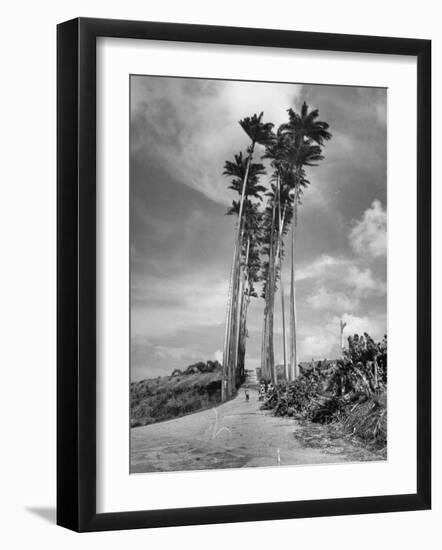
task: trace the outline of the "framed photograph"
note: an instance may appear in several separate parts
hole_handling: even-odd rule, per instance
[[[57,524],[79,532],[429,509],[431,504],[430,383],[431,356],[430,235],[431,44],[428,40],[81,18],[58,25],[58,243]]]

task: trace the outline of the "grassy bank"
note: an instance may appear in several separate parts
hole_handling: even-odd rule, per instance
[[[189,367],[184,371],[174,371],[173,375],[133,382],[130,389],[131,413],[131,427],[141,426],[182,416],[196,411],[215,406],[221,402],[221,389],[222,369],[218,362],[209,363],[198,363]]]

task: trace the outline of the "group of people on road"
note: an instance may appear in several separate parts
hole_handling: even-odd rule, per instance
[[[273,384],[269,381],[268,383],[263,380],[261,380],[258,392],[258,397],[259,401],[264,401],[274,388]],[[246,401],[249,401],[250,398],[249,387],[247,383],[244,388],[244,393]]]
[[[264,401],[268,394],[273,390],[273,386],[271,382],[266,383],[265,381],[261,381],[258,394],[259,401]]]

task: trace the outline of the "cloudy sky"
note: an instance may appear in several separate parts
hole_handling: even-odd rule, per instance
[[[277,125],[286,121],[288,107],[298,109],[304,100],[313,108],[319,108],[321,120],[329,122],[333,137],[325,148],[325,159],[319,167],[309,169],[310,188],[306,191],[300,211],[297,239],[297,296],[300,360],[336,357],[339,350],[339,318],[348,322],[345,334],[367,331],[378,339],[386,332],[386,111],[387,91],[382,89],[291,84],[257,83],[140,76],[131,76],[131,152],[130,173],[131,195],[131,363],[133,380],[170,373],[175,367],[184,368],[192,362],[221,357],[228,286],[234,239],[234,218],[224,214],[234,196],[222,174],[224,161],[248,146],[248,140],[238,123],[239,119],[264,111],[264,119]],[[250,308],[248,321],[247,368],[258,367],[262,321],[263,299],[254,299]],[[277,297],[275,324],[276,361],[282,362],[280,301]],[[289,289],[289,261],[284,267],[285,289]]]

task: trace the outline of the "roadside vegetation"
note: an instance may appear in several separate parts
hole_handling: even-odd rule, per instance
[[[278,384],[268,394],[262,408],[273,411],[274,415],[293,417],[311,426],[311,424],[333,425],[335,437],[344,436],[371,449],[386,454],[387,434],[387,338],[376,344],[367,333],[362,336],[355,335],[348,339],[348,349],[343,350],[343,358],[333,362],[324,362],[325,368],[320,364],[302,370],[296,381]],[[305,434],[301,430],[298,435],[302,438]]]
[[[215,361],[194,363],[182,371],[177,369],[169,376],[159,377],[152,379],[147,379],[131,383],[130,391],[131,413],[131,427],[142,426],[178,417],[207,408],[215,406],[221,402],[221,390],[222,368],[219,362]]]

